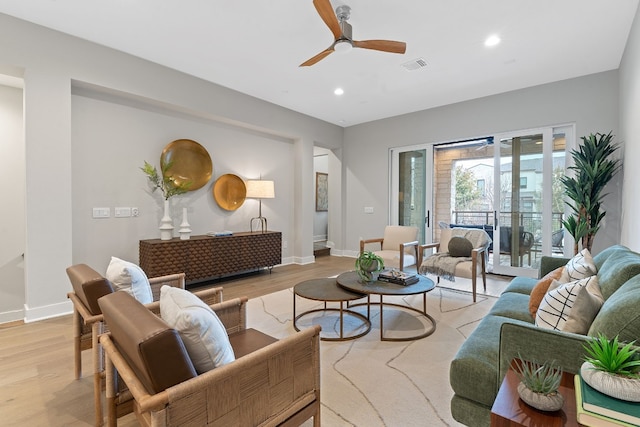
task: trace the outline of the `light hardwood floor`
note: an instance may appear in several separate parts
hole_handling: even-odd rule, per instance
[[[92,371],[90,350],[83,353],[83,378],[75,380],[73,374],[73,336],[71,326],[71,315],[25,324],[19,322],[0,326],[0,426],[89,426],[93,424]],[[274,268],[270,275],[267,271],[214,284],[214,286],[223,286],[225,300],[241,296],[253,298],[292,287],[297,283],[312,278],[332,276],[353,268],[354,258],[325,256],[317,258],[315,264],[303,265],[288,265]],[[133,426],[138,425],[133,414],[119,420],[119,426]]]
[[[83,377],[76,381],[73,376],[73,365],[71,315],[27,324],[0,325],[0,426],[89,426],[93,424],[92,371],[90,351],[85,351],[83,355]],[[289,265],[274,268],[271,274],[267,272],[222,282],[213,285],[223,286],[225,300],[241,296],[252,298],[289,288],[302,281],[313,278],[332,276],[353,269],[354,258],[325,256],[316,258],[315,264],[303,265]],[[488,287],[495,290],[504,287],[505,279],[495,277],[489,280]],[[119,420],[119,426],[138,426],[134,416],[131,414]]]

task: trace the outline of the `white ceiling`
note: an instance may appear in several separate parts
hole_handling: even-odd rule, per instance
[[[135,55],[305,114],[345,127],[378,119],[540,84],[618,68],[639,0],[417,0],[393,1],[371,0],[332,0],[333,7],[347,3],[352,9],[350,22],[355,40],[382,39],[405,41],[408,49],[404,55],[357,49],[344,54],[334,53],[312,67],[297,67],[301,63],[325,49],[333,42],[333,35],[320,18],[311,0],[5,0],[0,0],[0,12],[39,24]],[[401,65],[419,58],[425,59],[427,67],[409,72]],[[498,34],[503,42],[494,48],[485,48],[483,42],[490,34]],[[342,87],[346,93],[339,97],[333,94],[335,87]]]

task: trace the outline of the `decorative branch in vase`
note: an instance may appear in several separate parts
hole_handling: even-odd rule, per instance
[[[153,187],[152,193],[159,188],[162,191],[164,199],[167,200],[173,196],[183,194],[189,191],[191,181],[184,183],[177,183],[173,176],[168,174],[173,162],[161,163],[162,178],[156,168],[156,167],[145,161],[144,166],[140,168],[147,176]]]
[[[153,187],[152,192],[160,189],[163,195],[164,201],[164,214],[160,223],[160,235],[161,240],[170,240],[173,236],[173,222],[170,216],[170,211],[169,200],[172,196],[183,194],[189,191],[191,181],[183,183],[177,183],[173,176],[169,172],[173,163],[169,162],[165,163],[161,161],[161,169],[162,177],[158,172],[156,167],[145,161],[144,166],[140,168],[147,176]]]

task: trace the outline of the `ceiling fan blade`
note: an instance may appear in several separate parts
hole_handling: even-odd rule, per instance
[[[357,41],[353,40],[353,46],[359,48],[369,49],[387,52],[394,53],[404,54],[406,50],[406,43],[402,42],[386,40],[373,40]]]
[[[334,52],[333,45],[331,47],[325,50],[306,61],[299,65],[299,67],[310,66],[315,64],[330,54]]]
[[[318,13],[322,19],[332,32],[336,41],[342,35],[342,31],[339,22],[331,4],[329,0],[313,0],[313,3]]]

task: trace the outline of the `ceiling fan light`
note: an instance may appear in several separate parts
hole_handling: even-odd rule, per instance
[[[350,42],[346,40],[340,40],[336,42],[334,47],[334,51],[338,53],[345,53],[349,52],[352,48],[352,46]]]

